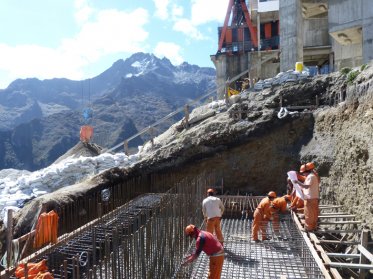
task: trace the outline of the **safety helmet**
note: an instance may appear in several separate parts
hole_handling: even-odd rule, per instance
[[[208,195],[210,193],[214,193],[215,192],[214,189],[210,188],[207,190]]]
[[[306,164],[302,164],[304,165],[301,165],[300,169],[300,173],[302,173],[306,172]]]
[[[292,201],[291,200],[291,195],[286,195],[282,197],[288,202]]]
[[[271,198],[276,198],[277,196],[275,192],[273,191],[271,191],[266,195]]]
[[[305,165],[307,166],[305,167],[307,171],[313,170],[315,167],[315,166],[313,162],[309,162]]]
[[[195,227],[193,224],[189,224],[191,225],[186,226],[185,231],[185,233],[189,236],[190,236],[194,233]]]

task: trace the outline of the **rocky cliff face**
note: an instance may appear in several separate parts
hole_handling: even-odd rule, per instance
[[[322,176],[322,197],[326,200],[344,205],[345,209],[352,213],[356,214],[371,228],[373,228],[373,203],[372,199],[373,193],[373,120],[373,70],[370,67],[358,76],[354,83],[346,86],[346,90],[340,89],[340,93],[345,93],[345,100],[339,103],[336,107],[326,108],[314,112],[315,124],[313,131],[313,136],[309,143],[301,149],[301,157],[308,160],[313,159],[319,166],[320,173]]]

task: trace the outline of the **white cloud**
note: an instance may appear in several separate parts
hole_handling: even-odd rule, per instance
[[[144,30],[144,26],[148,21],[149,16],[146,10],[140,8],[128,13],[116,10],[103,10],[98,13],[94,21],[87,22],[81,26],[81,30],[75,37],[62,40],[61,45],[55,49],[46,47],[39,45],[22,45],[14,47],[4,44],[0,44],[0,70],[8,73],[6,79],[0,81],[0,88],[7,86],[9,82],[17,78],[21,78],[36,77],[40,79],[45,79],[57,77],[64,77],[72,79],[80,79],[84,77],[83,71],[83,67],[98,61],[102,56],[118,53],[131,53],[145,50],[144,43],[149,34]]]
[[[173,30],[181,32],[190,37],[197,40],[201,40],[205,38],[204,37],[200,31],[194,26],[190,20],[186,19],[181,19],[176,21],[173,27]]]
[[[154,3],[156,8],[155,15],[160,18],[160,19],[165,20],[168,18],[168,6],[170,1],[168,0],[153,0]]]
[[[167,57],[174,65],[178,65],[184,62],[185,61],[181,54],[180,55],[181,50],[180,46],[174,43],[168,42],[159,42],[155,48],[154,50],[154,54],[158,57],[160,58]]]
[[[89,5],[87,0],[75,0],[74,4],[75,10],[75,14],[74,14],[76,21],[80,24],[88,21],[89,17],[92,15],[93,11],[93,10]]]
[[[191,20],[192,24],[196,26],[204,24],[212,21],[216,21],[222,23],[225,17],[229,1],[225,0],[191,0],[192,5],[191,10]]]
[[[182,6],[179,6],[175,4],[172,6],[172,10],[171,12],[172,14],[172,18],[175,19],[179,18],[183,16],[184,10]]]

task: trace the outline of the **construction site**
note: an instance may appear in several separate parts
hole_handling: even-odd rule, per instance
[[[117,167],[106,170],[88,179],[34,199],[17,212],[9,210],[0,231],[2,260],[1,278],[100,278],[208,278],[209,256],[203,253],[189,265],[183,264],[186,257],[195,251],[195,241],[185,234],[184,228],[191,223],[204,231],[207,227],[202,205],[208,188],[214,188],[225,209],[221,219],[221,229],[224,236],[224,262],[220,278],[331,278],[373,278],[373,214],[372,193],[373,145],[373,65],[369,64],[373,57],[373,5],[367,0],[228,0],[224,24],[218,28],[218,51],[210,57],[216,68],[217,89],[204,95],[115,146],[97,149],[98,153],[114,153],[119,149],[129,156],[128,142],[137,137],[150,134],[155,126],[179,113],[184,113],[183,118],[157,137],[153,134],[138,156],[140,160],[130,167]],[[256,210],[269,191],[275,191],[279,197],[288,193],[287,173],[313,161],[320,177],[320,193],[316,229],[308,231],[305,212],[289,209],[276,215],[278,222],[263,222],[268,239],[253,241],[253,229]],[[260,91],[252,89],[258,80],[275,77],[278,73],[297,69],[296,65],[316,71],[315,76],[271,86]],[[81,146],[87,149],[95,148],[91,136],[81,135]],[[38,227],[40,216],[48,216],[48,225]],[[202,107],[201,100],[212,98],[216,102]],[[348,75],[357,72],[353,79]]]

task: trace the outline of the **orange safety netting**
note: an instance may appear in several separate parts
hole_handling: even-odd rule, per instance
[[[57,241],[58,223],[58,214],[53,210],[47,213],[43,213],[39,216],[35,231],[34,245],[34,248],[39,248],[48,243],[56,243]]]
[[[30,279],[54,279],[53,275],[49,272],[48,273],[48,268],[46,263],[45,259],[37,263],[28,263],[27,266],[27,278]],[[26,264],[22,263],[17,266],[15,273],[16,277],[21,279],[25,279],[25,268]]]

